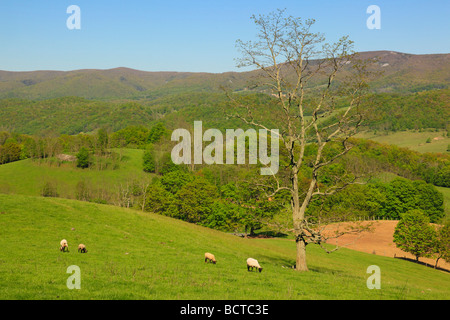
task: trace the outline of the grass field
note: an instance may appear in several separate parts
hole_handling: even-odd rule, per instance
[[[405,131],[393,132],[386,134],[382,132],[375,134],[371,131],[361,132],[355,137],[369,139],[381,143],[391,144],[411,149],[412,150],[424,153],[426,152],[443,153],[447,153],[447,148],[450,143],[450,138],[446,136],[444,137],[445,132],[441,130],[437,132],[433,131],[425,131],[421,132],[411,131]],[[426,143],[428,138],[432,139],[430,143]]]
[[[331,254],[326,253],[316,246],[307,247],[309,272],[301,273],[284,267],[293,265],[295,255],[295,242],[285,239],[244,239],[163,216],[110,206],[65,199],[0,194],[0,299],[225,299],[446,299],[450,299],[450,278],[448,274],[406,261],[343,249]],[[79,265],[81,273],[81,290],[69,290],[66,285],[67,278],[71,275],[65,272],[70,265]],[[369,290],[365,284],[369,275],[366,271],[369,265],[378,265],[381,271],[381,289]],[[248,272],[245,261],[249,257],[257,258],[264,269],[262,273]],[[218,261],[216,265],[204,263],[203,256],[206,251],[214,253]],[[65,253],[59,252],[59,241],[64,238],[68,240],[70,252]],[[83,242],[89,250],[86,254],[77,253],[76,246]]]
[[[32,195],[40,195],[43,187],[46,182],[52,183],[56,188],[60,196],[66,198],[75,198],[75,191],[77,183],[81,181],[85,181],[94,189],[115,190],[118,184],[137,178],[141,178],[150,174],[145,174],[142,169],[142,157],[145,150],[122,148],[123,160],[120,164],[118,169],[111,169],[101,170],[76,168],[73,163],[68,163],[58,166],[55,164],[51,165],[43,161],[29,159],[5,164],[0,166],[0,193]]]

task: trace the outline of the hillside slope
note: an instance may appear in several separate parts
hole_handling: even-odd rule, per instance
[[[43,99],[55,98],[67,96],[75,96],[93,99],[141,98],[152,99],[159,96],[173,93],[215,91],[219,90],[220,86],[226,85],[235,90],[243,90],[260,71],[213,73],[174,72],[150,72],[131,69],[124,67],[104,70],[91,69],[67,71],[36,71],[22,72],[0,71],[0,98]],[[378,57],[379,61],[375,66],[375,71],[383,71],[383,75],[372,84],[372,88],[377,92],[411,92],[448,87],[450,70],[450,54],[436,54],[418,55],[389,51],[360,52],[361,59]],[[315,85],[320,85],[320,78]]]
[[[344,249],[328,255],[319,248],[312,246],[308,248],[309,273],[299,273],[285,267],[293,264],[295,253],[294,241],[275,239],[244,239],[162,216],[108,206],[62,199],[0,194],[0,299],[353,299],[448,299],[450,295],[450,280],[448,274],[404,261]],[[369,275],[365,272],[370,265],[379,265],[382,275],[381,290],[369,290],[365,284]],[[81,276],[81,290],[70,290],[65,286],[69,274],[65,272],[70,265],[80,266]],[[248,257],[256,258],[264,268],[263,273],[247,272],[245,262]],[[203,256],[206,251],[214,252],[218,261],[216,265],[204,263]],[[64,238],[68,240],[70,253],[59,252],[59,241]],[[88,247],[88,253],[80,254],[75,249],[80,242]]]
[[[373,232],[364,232],[360,235],[350,234],[341,237],[330,241],[330,244],[339,245],[344,245],[348,248],[368,253],[392,257],[400,257],[414,260],[415,256],[396,247],[395,243],[393,241],[393,235],[396,227],[399,221],[397,220],[380,220],[378,221],[364,221],[362,225],[372,224],[373,228]],[[450,271],[450,263],[443,260],[438,260],[438,267]],[[434,259],[421,257],[419,262],[425,263],[431,266],[435,266],[436,260]],[[329,231],[335,230],[332,226]],[[345,223],[340,226],[341,228],[346,225]]]
[[[120,162],[117,169],[98,170],[92,169],[81,169],[70,163],[66,164],[56,164],[42,163],[28,159],[6,164],[0,166],[0,193],[8,193],[15,194],[32,195],[36,196],[40,195],[44,184],[51,183],[55,188],[60,197],[75,199],[77,190],[77,183],[84,182],[93,190],[97,190],[105,196],[108,194],[111,196],[117,192],[117,188],[122,184],[130,183],[135,180],[143,180],[147,178],[151,179],[152,174],[145,174],[142,170],[142,156],[145,151],[138,149],[123,149],[119,151],[125,159]]]

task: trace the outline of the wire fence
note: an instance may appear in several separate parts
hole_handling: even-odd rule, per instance
[[[391,221],[398,221],[398,219],[391,218],[387,217],[377,216],[357,216],[359,217],[354,217],[349,220],[356,221],[384,221],[382,220]]]

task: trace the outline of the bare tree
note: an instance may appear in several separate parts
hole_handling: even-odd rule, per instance
[[[336,174],[333,182],[326,185],[319,184],[319,178],[326,168],[348,153],[352,147],[352,136],[356,133],[364,118],[362,103],[363,96],[366,92],[369,73],[366,62],[358,60],[356,54],[352,51],[353,43],[346,36],[331,44],[326,42],[323,34],[310,31],[316,21],[287,16],[282,9],[267,15],[251,16],[258,29],[258,40],[245,42],[238,40],[237,45],[243,55],[239,62],[239,67],[257,68],[258,81],[251,89],[276,97],[270,118],[276,118],[279,131],[279,137],[288,159],[286,166],[287,175],[285,179],[279,173],[270,184],[263,185],[272,192],[267,196],[273,196],[280,191],[285,190],[290,193],[293,228],[297,246],[296,270],[307,271],[306,254],[306,246],[310,243],[322,244],[327,238],[319,225],[324,222],[323,217],[307,217],[306,212],[312,201],[319,201],[360,180],[357,176],[348,172]],[[252,105],[241,95],[228,92],[232,107],[229,116],[237,117],[250,125],[271,131],[258,112],[257,106]],[[308,165],[309,175],[304,186],[299,186],[299,176],[305,181],[301,169]],[[327,222],[339,220],[331,214],[327,213]],[[349,229],[351,233],[360,232],[367,227]],[[333,237],[343,235],[339,231]],[[307,148],[312,145],[310,149],[306,155]]]
[[[132,191],[131,184],[129,180],[128,180],[124,183],[120,183],[116,185],[117,191],[116,197],[116,201],[114,201],[115,205],[122,207],[129,208],[131,207],[132,203]]]

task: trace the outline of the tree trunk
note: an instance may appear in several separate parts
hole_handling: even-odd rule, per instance
[[[439,256],[436,260],[436,262],[434,267],[436,270],[438,263],[438,262],[441,257]]]
[[[294,168],[292,176],[292,196],[291,203],[293,214],[293,223],[295,232],[297,253],[296,254],[296,265],[295,269],[298,271],[308,271],[306,259],[306,244],[304,240],[301,236],[303,233],[303,228],[304,212],[300,205],[298,189],[298,172]]]
[[[306,243],[301,239],[297,239],[296,242],[297,251],[296,264],[296,268],[294,268],[298,271],[308,271],[308,269],[306,259]]]

